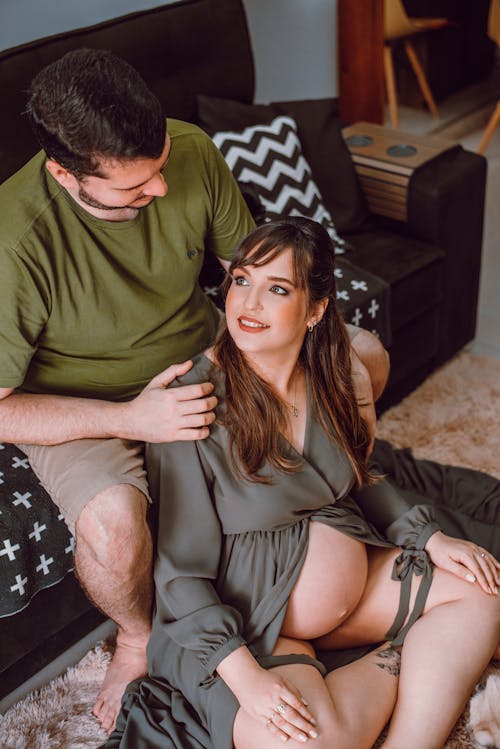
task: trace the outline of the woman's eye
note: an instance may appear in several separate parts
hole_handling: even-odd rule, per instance
[[[238,286],[244,286],[248,285],[248,280],[243,276],[238,276],[233,278],[233,282]]]
[[[283,295],[287,295],[288,291],[282,287],[278,285],[273,285],[270,290],[274,293],[276,294]]]

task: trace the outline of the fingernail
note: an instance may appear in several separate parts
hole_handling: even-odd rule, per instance
[[[307,736],[303,734],[299,734],[297,737],[297,740],[303,743],[307,742]]]
[[[317,725],[317,721],[313,718],[310,718],[310,723],[315,726]]]
[[[309,731],[309,736],[314,739],[318,737],[318,733],[314,730],[310,730],[312,731]]]
[[[475,576],[471,574],[467,574],[466,576],[466,580],[472,583],[476,581],[476,580]]]
[[[308,706],[309,703],[308,702],[305,698],[302,697],[300,698],[302,702],[305,706]]]
[[[282,734],[281,733],[280,738],[282,742],[286,742],[288,737]]]

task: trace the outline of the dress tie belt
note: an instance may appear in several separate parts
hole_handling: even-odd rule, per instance
[[[401,646],[410,628],[422,614],[432,582],[433,568],[428,555],[424,550],[418,550],[404,549],[395,560],[392,572],[391,579],[401,583],[399,606],[395,619],[386,637],[394,647]],[[406,624],[404,624],[409,612],[409,608],[411,592],[411,584],[413,575],[421,578],[414,606]]]

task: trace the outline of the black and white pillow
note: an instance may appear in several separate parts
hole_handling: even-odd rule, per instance
[[[295,120],[288,116],[279,116],[267,125],[250,126],[239,132],[228,131],[216,133],[213,138],[238,182],[242,184],[251,184],[257,192],[264,208],[266,221],[287,216],[303,216],[317,221],[327,230],[335,245],[336,254],[343,254],[345,250],[345,241],[338,236],[331,215],[324,205],[319,189],[313,179],[311,169],[303,154]]]

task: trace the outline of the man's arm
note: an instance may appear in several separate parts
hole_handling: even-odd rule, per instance
[[[46,445],[57,444],[77,439],[118,437],[149,442],[165,442],[202,439],[209,435],[208,425],[216,419],[213,410],[218,402],[215,396],[210,396],[214,386],[209,382],[170,389],[166,388],[176,377],[185,374],[191,367],[191,361],[177,365],[173,365],[155,377],[134,400],[124,403],[117,403],[95,399],[53,395],[41,395],[21,393],[9,388],[0,388],[0,439],[8,442]]]

